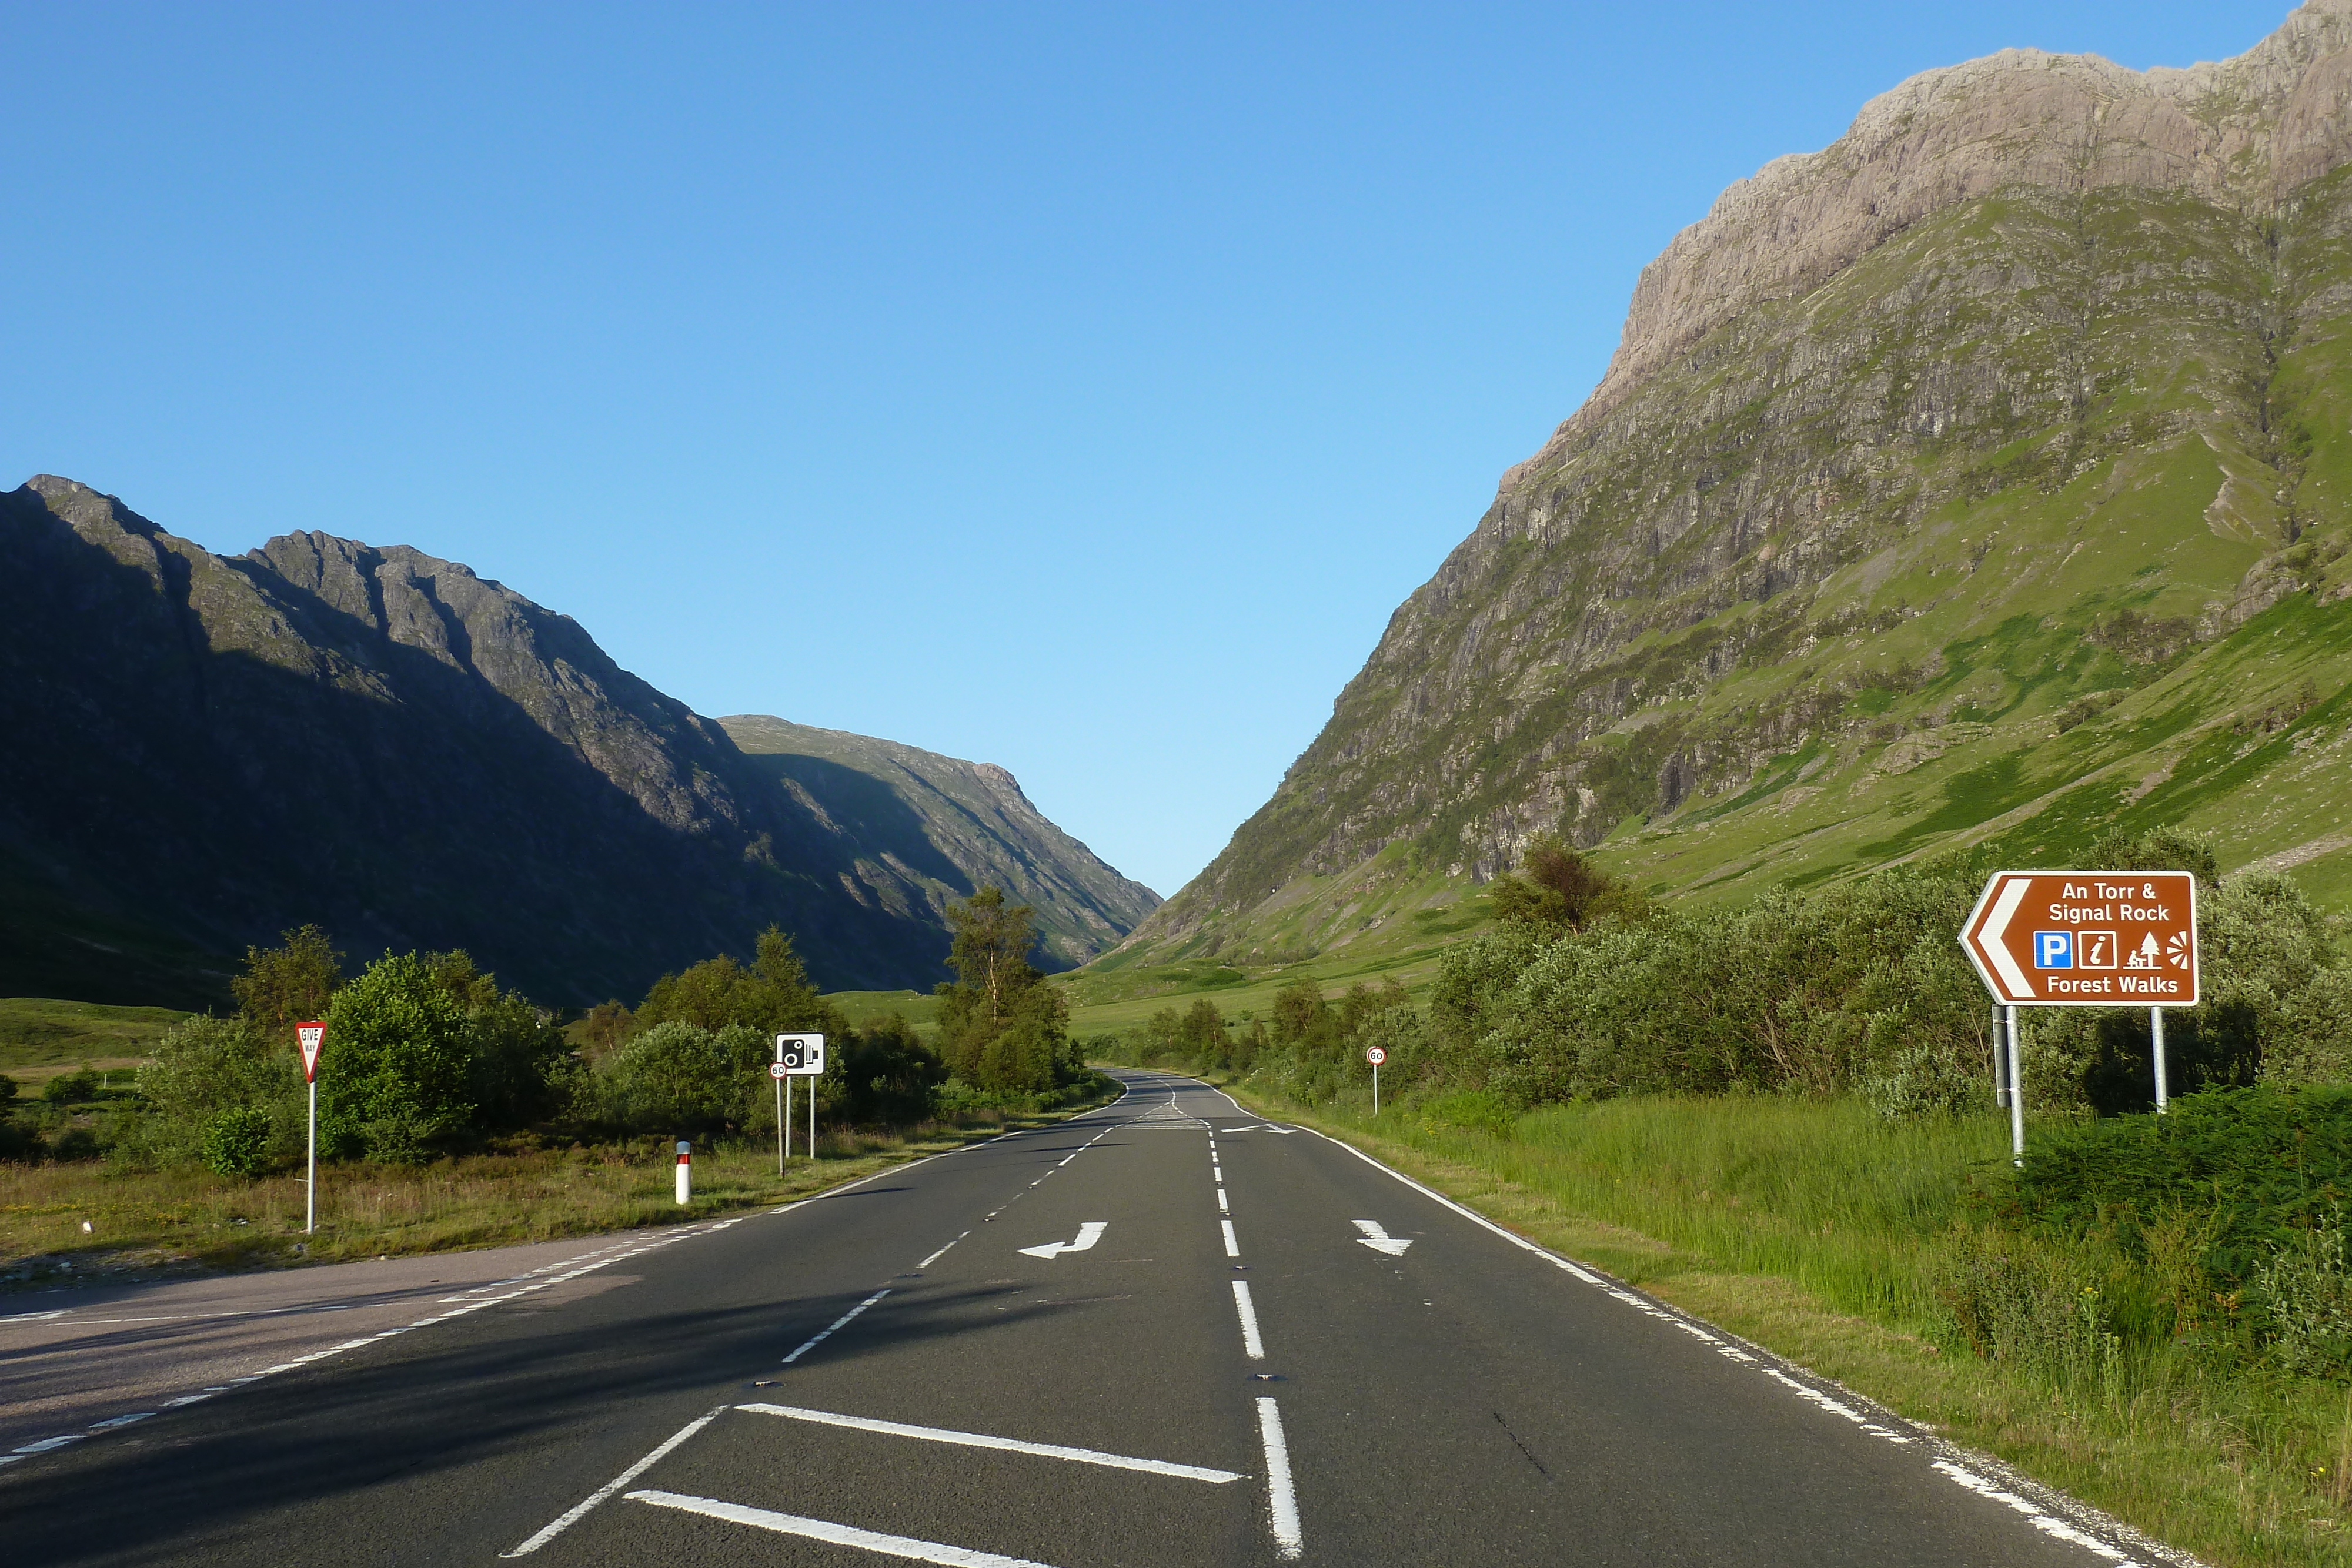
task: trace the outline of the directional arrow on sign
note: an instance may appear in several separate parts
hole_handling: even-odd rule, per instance
[[[1359,1239],[1360,1244],[1391,1256],[1402,1256],[1414,1243],[1410,1239],[1391,1239],[1379,1222],[1368,1219],[1357,1219],[1352,1222],[1362,1234]]]
[[[1024,1254],[1051,1260],[1062,1253],[1082,1251],[1092,1249],[1107,1229],[1107,1222],[1089,1221],[1082,1223],[1075,1239],[1068,1242],[1055,1242],[1017,1249]]]

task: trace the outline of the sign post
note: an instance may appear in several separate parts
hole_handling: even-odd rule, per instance
[[[306,1235],[315,1231],[315,1206],[317,1092],[316,1072],[326,1025],[320,1020],[297,1024],[298,1042],[308,1088],[309,1124],[307,1144],[306,1205]]]
[[[783,1175],[785,1160],[786,1121],[783,1097],[788,1081],[788,1073],[783,1062],[780,1061],[771,1065],[770,1073],[775,1084],[778,1129],[779,1176]]]
[[[1386,1058],[1385,1050],[1378,1045],[1366,1048],[1365,1057],[1372,1068],[1372,1112],[1376,1117],[1379,1111],[1379,1069]]]
[[[770,1071],[783,1086],[779,1109],[780,1129],[789,1122],[791,1109],[790,1079],[793,1077],[820,1077],[824,1070],[825,1037],[820,1033],[779,1033],[775,1038],[777,1060]],[[816,1093],[814,1082],[808,1092],[808,1155],[814,1159]],[[780,1134],[780,1175],[784,1149],[788,1148],[788,1135]]]
[[[2186,872],[2000,872],[1993,873],[1960,931],[1960,945],[2005,1015],[2014,1160],[2023,1165],[2023,1124],[2021,1062],[2016,1010],[2020,1006],[2111,1007],[2138,1003],[2151,1008],[2157,1107],[2162,1113],[2168,1100],[2161,1021],[2162,1008],[2193,1006],[2200,1000],[2195,880]]]

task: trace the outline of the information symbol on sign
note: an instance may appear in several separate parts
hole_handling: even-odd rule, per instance
[[[2036,967],[2042,969],[2070,969],[2074,967],[2074,933],[2066,931],[2036,931],[2033,935],[2033,950]]]
[[[2114,969],[2117,962],[2117,938],[2116,933],[2109,931],[2085,931],[2080,934],[2078,945],[2078,956],[2080,967],[2085,969]]]

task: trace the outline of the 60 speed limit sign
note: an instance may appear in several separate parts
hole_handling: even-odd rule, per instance
[[[1377,1046],[1366,1048],[1365,1058],[1368,1062],[1375,1066],[1381,1065],[1385,1061],[1387,1053],[1383,1048]]]

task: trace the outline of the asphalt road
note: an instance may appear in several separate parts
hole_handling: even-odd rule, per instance
[[[583,1291],[506,1290],[50,1450],[0,1469],[0,1552],[10,1563],[623,1564],[1241,1564],[1293,1561],[1372,1564],[2073,1565],[2165,1560],[2157,1550],[1744,1344],[1499,1231],[1326,1138],[1266,1124],[1192,1081],[1130,1072],[1130,1093],[1108,1110],[890,1171],[824,1198],[681,1233],[657,1250],[616,1251],[609,1287]]]

